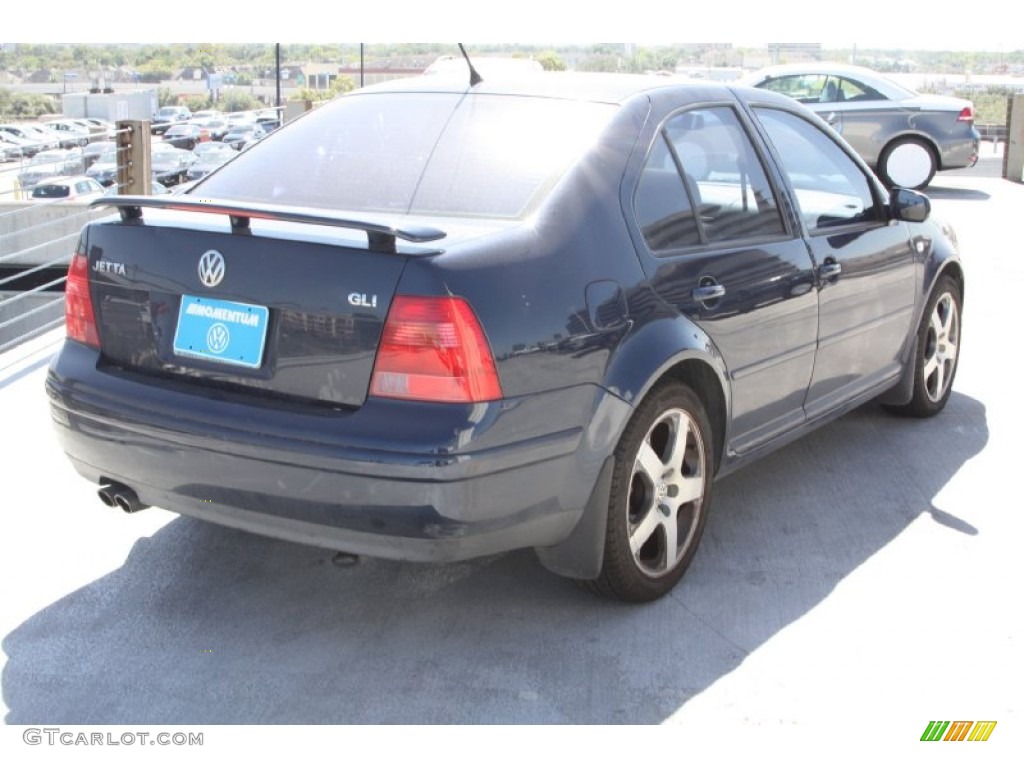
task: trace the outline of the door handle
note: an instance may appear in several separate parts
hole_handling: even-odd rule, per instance
[[[693,290],[691,295],[695,301],[704,303],[717,300],[721,298],[725,295],[726,291],[725,287],[717,283],[715,284],[703,285]]]
[[[840,276],[842,269],[842,265],[833,257],[828,257],[819,268],[819,278],[822,280],[835,280]]]

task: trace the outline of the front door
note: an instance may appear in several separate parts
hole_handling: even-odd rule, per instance
[[[905,223],[890,221],[880,188],[828,133],[801,115],[775,108],[754,109],[780,157],[799,210],[818,271],[819,307],[818,350],[806,403],[808,419],[823,414],[887,380],[895,380],[901,369],[900,358],[913,321],[916,267],[911,237]]]

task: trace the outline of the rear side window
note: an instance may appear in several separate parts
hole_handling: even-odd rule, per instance
[[[373,211],[430,215],[517,218],[527,215],[573,161],[591,144],[618,109],[612,105],[544,98],[436,93],[407,94],[362,94],[340,98],[267,137],[264,141],[194,188],[193,194],[208,197],[354,211]]]
[[[729,106],[689,110],[670,118],[656,137],[637,185],[634,207],[639,227],[651,251],[658,253],[702,244],[763,238],[775,238],[785,234],[786,230],[764,167],[736,113]]]

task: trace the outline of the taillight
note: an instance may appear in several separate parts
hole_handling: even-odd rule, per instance
[[[974,114],[973,105],[970,105],[963,108],[960,112],[957,119],[961,122],[974,122]]]
[[[441,402],[475,403],[502,399],[502,393],[492,352],[478,319],[466,300],[459,297],[435,297],[395,296],[386,320],[370,386],[370,394],[382,397]]]
[[[76,252],[72,258],[67,278],[65,292],[65,316],[67,337],[98,349],[100,345],[93,306],[90,293],[88,271],[88,259],[84,253]]]

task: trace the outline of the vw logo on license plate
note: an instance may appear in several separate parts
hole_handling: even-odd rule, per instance
[[[226,326],[221,323],[217,323],[210,328],[207,334],[207,344],[210,352],[220,355],[225,352],[230,342],[230,334]]]

